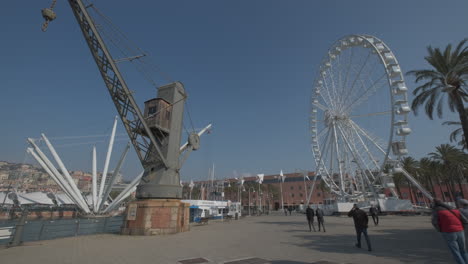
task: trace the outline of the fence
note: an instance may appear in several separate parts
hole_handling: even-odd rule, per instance
[[[100,218],[78,219],[79,218],[71,219],[49,220],[35,221],[26,221],[21,238],[23,242],[36,241],[75,236],[105,233],[119,233],[124,220],[124,216],[117,216],[115,217],[104,217]],[[12,241],[15,232],[15,228],[19,221],[7,221],[3,222],[0,222],[0,245],[5,245]]]

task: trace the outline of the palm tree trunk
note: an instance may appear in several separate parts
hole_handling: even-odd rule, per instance
[[[408,185],[410,200],[412,204],[413,202],[412,187],[410,182],[408,180]]]
[[[438,183],[439,188],[442,198],[442,199],[445,203],[446,200],[444,192],[442,186],[442,184],[439,177],[437,176],[436,175],[436,179]]]
[[[458,185],[462,198],[465,198],[463,189],[462,184],[460,179],[457,180],[458,184]]]
[[[430,185],[430,189],[432,190],[432,194],[435,198],[436,196],[436,194],[432,179],[429,177],[427,177],[429,185]]]
[[[396,185],[397,192],[399,196],[399,197],[401,200],[402,196],[401,192],[400,187],[399,185]]]
[[[454,100],[457,111],[458,112],[462,128],[465,140],[465,148],[468,149],[468,116],[465,110],[464,104],[461,97],[457,92],[460,88],[461,87],[458,87],[452,91],[451,95]]]

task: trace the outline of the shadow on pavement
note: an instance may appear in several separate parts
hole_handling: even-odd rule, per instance
[[[366,254],[398,260],[402,262],[448,263],[453,261],[447,246],[441,237],[434,230],[430,229],[402,230],[395,229],[387,230],[375,230],[369,229],[369,235],[373,251],[368,253],[364,237],[362,239],[362,249],[359,249],[354,246],[356,239],[356,235],[330,235],[323,233],[320,235],[309,234],[305,235],[295,235],[308,241],[300,244],[294,243],[288,243],[297,246],[304,247],[323,252],[327,252],[351,254]]]
[[[257,224],[272,224],[277,225],[294,226],[303,226],[307,225],[306,220],[302,221],[293,221],[277,222],[267,221],[257,222]]]
[[[302,262],[296,261],[280,260],[275,260],[273,261],[269,261],[269,263],[274,264],[313,264],[310,262]]]

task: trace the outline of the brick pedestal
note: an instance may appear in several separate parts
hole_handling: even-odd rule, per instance
[[[189,231],[189,204],[176,199],[146,199],[132,202],[127,206],[127,215],[122,232],[123,235],[155,235],[172,234],[182,232]]]

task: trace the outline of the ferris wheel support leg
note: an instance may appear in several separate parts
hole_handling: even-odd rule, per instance
[[[361,166],[362,165],[358,162],[357,161],[359,160],[364,164],[363,160],[362,162],[362,157],[358,157],[356,153],[358,152],[354,151],[353,150],[347,138],[342,130],[340,126],[338,126],[338,130],[339,130],[346,144],[345,144],[348,149],[356,161],[356,163],[361,171],[364,175],[368,185],[370,189],[374,196],[374,198],[377,202],[377,197],[378,197],[372,182],[370,180],[365,172],[367,171]]]
[[[314,189],[315,185],[318,175],[316,174],[315,174],[313,183],[311,187],[310,191],[307,198],[307,205],[309,205]]]
[[[396,167],[395,169],[394,167],[394,172],[398,173],[402,173],[405,177],[417,187],[428,199],[432,201],[434,198],[420,183],[407,172],[404,168],[400,167]]]
[[[336,154],[338,165],[340,176],[340,182],[341,192],[344,198],[344,179],[341,164],[339,158],[340,154],[339,149],[337,136],[336,127],[337,126],[333,125],[334,139],[334,141],[336,149]]]

